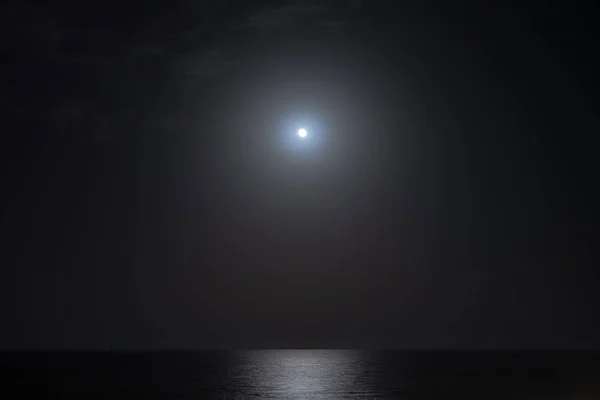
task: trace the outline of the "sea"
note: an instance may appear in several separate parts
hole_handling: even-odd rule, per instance
[[[195,352],[173,351],[13,352],[0,353],[0,399],[7,399],[254,399],[531,399],[600,400],[600,352],[458,352],[454,351],[424,352],[342,350],[246,350],[242,351],[207,351]]]

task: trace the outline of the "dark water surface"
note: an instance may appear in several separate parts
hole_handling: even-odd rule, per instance
[[[0,398],[98,399],[140,398],[173,399],[462,399],[600,399],[600,353],[496,352],[401,352],[338,350],[259,350],[255,351],[220,352],[52,352],[0,353]]]

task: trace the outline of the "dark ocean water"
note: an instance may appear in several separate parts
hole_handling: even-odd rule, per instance
[[[119,399],[123,398],[182,399],[481,399],[600,399],[600,353],[558,353],[536,352],[515,353],[497,352],[406,352],[319,350],[262,350],[258,351],[216,352],[54,352],[0,353],[0,398],[73,399]]]

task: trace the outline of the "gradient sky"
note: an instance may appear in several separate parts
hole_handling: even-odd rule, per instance
[[[2,177],[0,281],[0,348],[189,348],[276,347],[499,348],[581,348],[599,346],[597,271],[593,268],[598,240],[595,212],[598,163],[593,144],[599,121],[591,88],[594,81],[592,17],[584,10],[488,8],[408,7],[393,1],[181,1],[165,6],[139,3],[69,5],[16,1],[0,14],[3,44],[9,61],[2,64]],[[310,141],[300,142],[293,134],[301,127],[309,129]]]

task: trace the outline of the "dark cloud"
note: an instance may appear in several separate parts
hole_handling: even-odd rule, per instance
[[[178,1],[167,8],[151,5],[138,8],[115,4],[92,3],[83,7],[60,2],[44,6],[25,1],[5,3],[0,13],[3,45],[10,53],[9,62],[3,65],[1,79],[3,89],[0,104],[1,111],[10,118],[38,118],[59,134],[73,131],[94,132],[101,125],[119,126],[143,123],[143,114],[163,112],[169,107],[159,107],[160,99],[166,103],[191,94],[191,90],[197,90],[199,81],[209,83],[214,80],[226,78],[231,73],[244,68],[250,41],[258,47],[266,32],[273,39],[282,33],[339,32],[344,30],[353,11],[362,6],[360,1],[253,1]],[[108,94],[111,88],[118,88],[120,94],[116,100]],[[148,109],[150,103],[154,103],[154,110]]]
[[[250,39],[267,31],[277,36],[277,30],[324,28],[340,30],[344,24],[343,16],[348,9],[359,6],[360,2],[315,1],[257,2],[250,3],[233,1],[178,1],[167,9],[152,5],[129,9],[124,5],[94,3],[81,7],[60,3],[43,7],[30,2],[4,2],[1,19],[3,47],[10,51],[10,61],[3,66],[2,75],[3,94],[0,103],[3,112],[16,118],[20,116],[36,116],[52,123],[55,130],[62,131],[81,124],[83,120],[95,121],[101,119],[115,125],[115,113],[103,98],[106,86],[117,85],[121,93],[118,108],[143,107],[144,99],[150,96],[177,96],[185,79],[210,81],[224,76],[244,64],[244,44]],[[27,79],[28,75],[44,78],[38,82]]]
[[[0,9],[0,39],[3,50],[9,52],[13,57],[24,52],[36,52],[40,56],[51,58],[60,44],[61,38],[60,24],[56,16],[50,14],[26,1],[8,1],[1,4]]]

